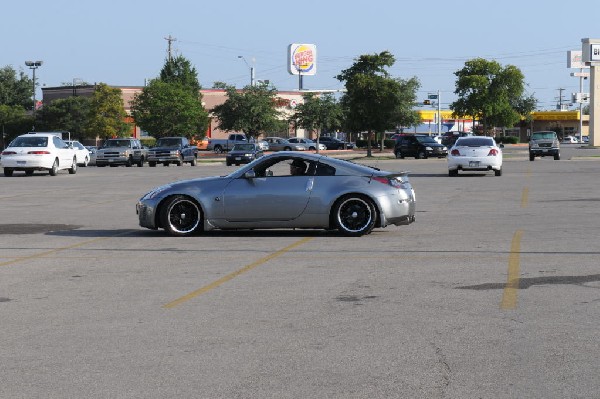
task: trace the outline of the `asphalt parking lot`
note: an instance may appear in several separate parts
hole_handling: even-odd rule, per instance
[[[177,238],[138,227],[135,201],[154,186],[185,178],[225,174],[234,169],[221,162],[202,162],[197,166],[142,168],[80,168],[75,176],[70,174],[0,177],[0,398],[416,398],[550,398],[597,397],[600,390],[598,324],[600,318],[599,207],[600,150],[563,146],[561,161],[545,158],[528,161],[526,147],[506,147],[503,177],[478,172],[449,178],[445,159],[399,160],[380,156],[355,159],[388,170],[409,170],[418,203],[415,224],[376,230],[366,237],[348,238],[326,232],[299,230],[215,232],[192,238]]]

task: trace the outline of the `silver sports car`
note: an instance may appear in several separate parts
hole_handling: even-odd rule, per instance
[[[136,205],[140,226],[152,229],[162,228],[171,235],[184,236],[215,229],[274,229],[283,228],[336,229],[346,236],[360,236],[371,232],[373,228],[391,225],[407,225],[415,221],[415,193],[409,181],[407,172],[393,173],[343,160],[311,153],[278,152],[257,159],[226,176],[202,178],[174,182],[154,189],[143,196]]]

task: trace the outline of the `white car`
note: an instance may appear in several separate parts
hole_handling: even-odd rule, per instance
[[[75,151],[77,159],[77,164],[86,167],[90,162],[91,156],[89,150],[78,141],[74,141],[66,140],[65,143],[70,144]]]
[[[33,175],[34,171],[39,170],[47,170],[51,176],[55,176],[59,170],[67,169],[70,174],[75,174],[77,170],[77,161],[75,150],[58,136],[51,133],[38,133],[33,132],[16,137],[2,153],[1,163],[4,170],[4,175],[8,177],[12,176],[14,171],[24,171],[26,175]]]
[[[448,170],[449,176],[457,176],[459,171],[494,171],[496,176],[502,176],[502,165],[503,161],[502,150],[503,144],[499,147],[492,137],[476,136],[467,136],[465,137],[459,137],[448,153]]]
[[[578,139],[576,137],[572,136],[567,136],[563,138],[562,143],[565,144],[572,144],[579,143]]]
[[[315,151],[317,147],[317,143],[313,140],[307,138],[303,138],[293,137],[287,140],[291,143],[298,143],[305,144],[308,148],[310,150]],[[326,150],[327,148],[325,144],[321,143],[319,143],[319,150]]]

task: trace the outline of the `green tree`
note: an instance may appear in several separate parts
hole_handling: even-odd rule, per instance
[[[458,95],[458,99],[449,106],[455,117],[465,117],[472,116],[482,123],[483,129],[486,133],[495,127],[512,127],[523,117],[527,117],[535,107],[536,100],[532,96],[524,97],[524,75],[516,66],[510,65],[504,67],[496,61],[490,61],[480,58],[476,58],[466,62],[462,69],[454,73],[457,77],[454,93]]]
[[[125,120],[127,116],[124,106],[120,89],[110,87],[104,83],[99,83],[90,99],[88,119],[84,130],[86,137],[99,137],[104,139],[114,137],[123,137],[128,135],[129,131],[129,127]]]
[[[96,132],[86,129],[90,111],[90,99],[86,97],[75,97],[71,96],[53,101],[39,110],[36,114],[37,121],[35,126],[39,126],[41,130],[54,131],[70,131],[71,137],[80,139],[96,137]]]
[[[32,109],[33,82],[22,70],[18,73],[10,66],[6,66],[0,69],[0,105],[17,106],[30,110]]]
[[[0,104],[0,129],[1,149],[5,148],[6,144],[18,135],[24,133],[24,127],[27,126],[31,127],[33,122],[31,117],[27,115],[25,110],[22,106],[16,105],[10,105]]]
[[[227,99],[224,103],[214,107],[212,112],[219,120],[219,128],[228,131],[243,131],[249,139],[258,137],[260,134],[272,131],[281,130],[284,122],[281,120],[282,115],[277,108],[278,99],[276,89],[266,84],[259,84],[254,86],[246,86],[242,91],[238,91],[234,86],[226,86]]]
[[[167,60],[160,73],[160,80],[166,83],[178,83],[190,90],[192,94],[199,96],[200,92],[201,86],[198,80],[196,70],[186,58],[180,55],[174,58],[168,59]]]
[[[171,59],[167,59],[161,71],[158,79],[151,80],[149,84],[139,93],[135,95],[131,105],[131,111],[136,124],[156,138],[175,135],[199,139],[203,138],[207,129],[209,121],[208,113],[202,103],[201,86],[198,80],[196,70],[184,56],[179,56]]]
[[[323,130],[335,130],[341,127],[343,115],[342,109],[339,103],[331,93],[325,94],[321,96],[306,92],[303,96],[303,103],[298,105],[295,110],[293,117],[299,127],[312,131],[317,131],[317,138]]]
[[[416,77],[406,80],[391,77],[386,69],[392,66],[395,62],[394,56],[387,51],[378,54],[366,55],[361,55],[350,68],[342,71],[336,78],[345,83],[346,92],[340,101],[345,112],[345,123],[347,128],[355,132],[368,131],[368,139],[367,156],[371,157],[371,141],[373,132],[383,132],[394,129],[399,125],[411,125],[419,118],[411,108],[416,100],[416,91],[420,85]]]
[[[131,111],[136,124],[156,138],[169,136],[204,137],[208,124],[208,114],[202,105],[199,96],[192,94],[189,90],[179,83],[170,83],[155,79],[139,93],[135,95],[131,105]]]

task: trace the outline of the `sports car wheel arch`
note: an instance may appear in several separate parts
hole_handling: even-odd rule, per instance
[[[202,211],[199,205],[195,200],[188,196],[182,195],[176,195],[166,199],[160,208],[159,213],[160,226],[164,228],[167,233],[174,236],[188,236],[202,231],[203,225],[203,216]]]
[[[344,235],[349,236],[361,236],[370,233],[374,227],[377,220],[377,211],[373,201],[364,195],[356,194],[344,196],[337,201],[332,209],[332,214],[333,224],[338,231]]]

